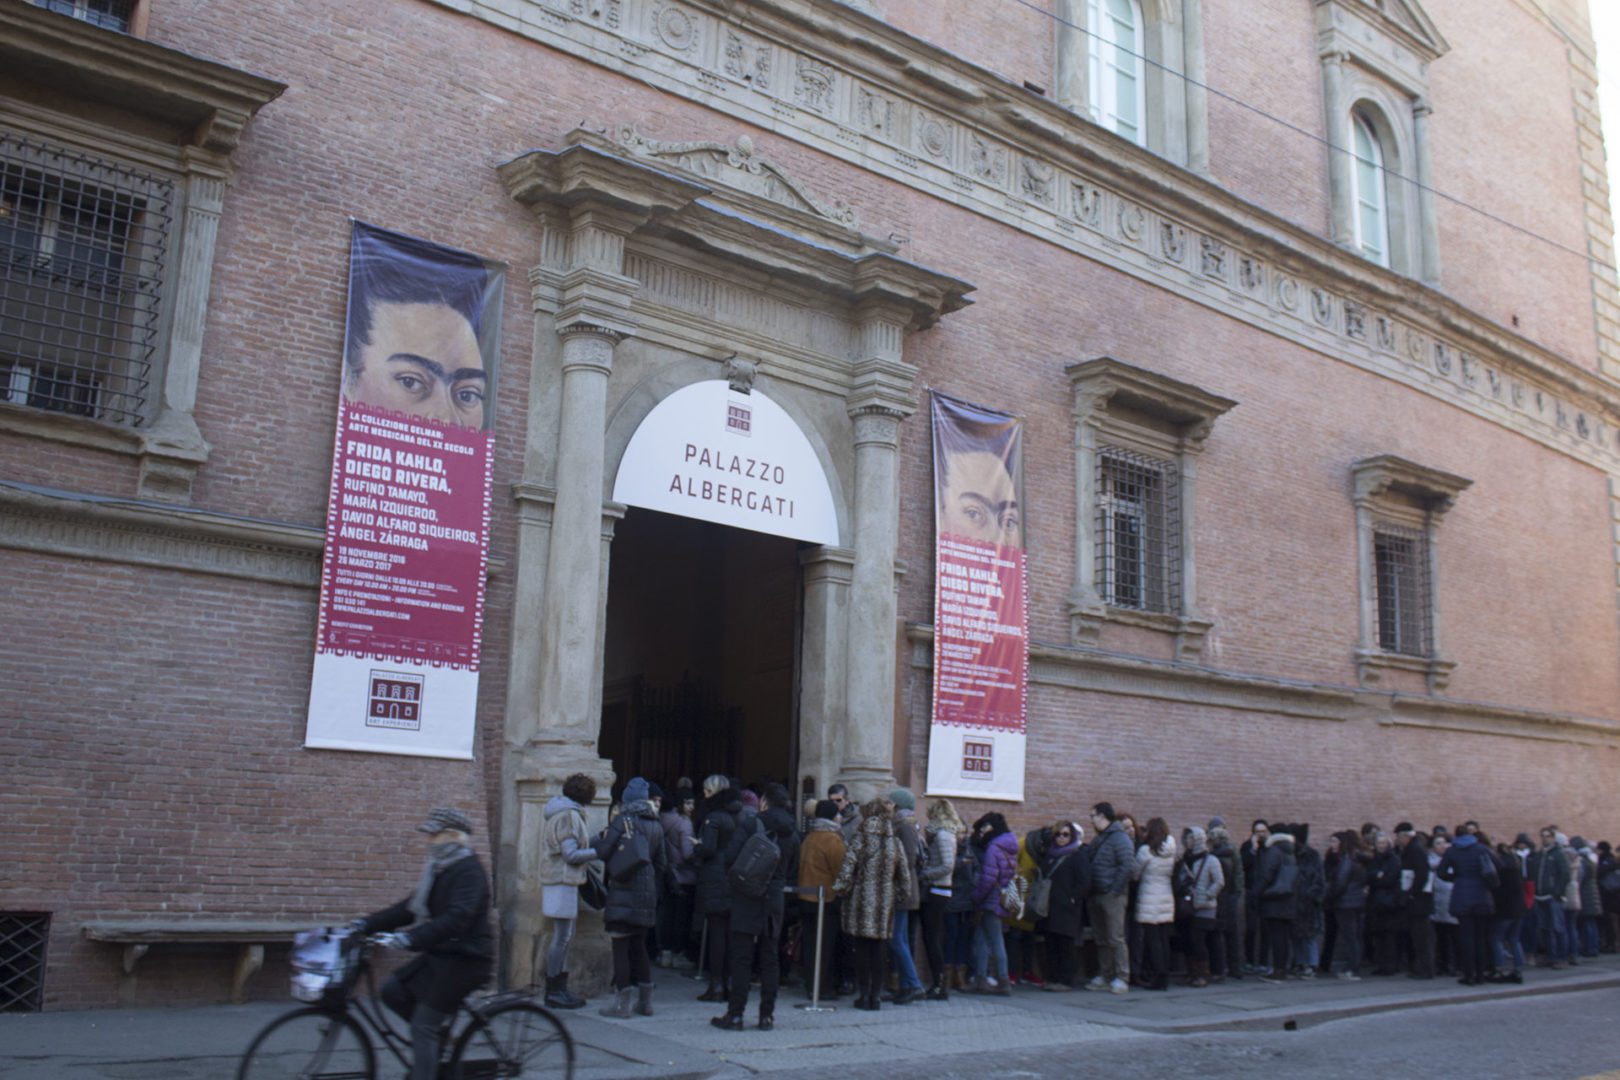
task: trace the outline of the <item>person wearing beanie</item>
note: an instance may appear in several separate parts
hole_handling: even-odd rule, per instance
[[[1212,827],[1207,834],[1207,847],[1220,863],[1225,884],[1217,899],[1216,921],[1224,947],[1212,949],[1210,981],[1218,983],[1229,977],[1236,980],[1243,979],[1243,939],[1246,883],[1243,874],[1243,863],[1225,824]]]
[[[646,780],[635,776],[625,787],[620,814],[591,845],[606,862],[607,901],[603,912],[604,924],[612,945],[614,1002],[598,1011],[602,1016],[623,1019],[653,1015],[651,966],[646,941],[648,932],[657,924],[658,882],[664,878],[667,866],[663,829]],[[632,1013],[632,995],[638,998]]]
[[[1184,829],[1182,840],[1184,852],[1177,874],[1177,893],[1178,905],[1183,896],[1190,898],[1191,914],[1185,933],[1190,947],[1188,964],[1189,986],[1199,988],[1207,986],[1215,971],[1225,970],[1224,939],[1218,920],[1219,898],[1226,884],[1222,860],[1208,849],[1206,831],[1194,825]]]
[[[1571,839],[1571,848],[1578,856],[1576,861],[1580,906],[1577,924],[1576,940],[1581,958],[1597,958],[1600,950],[1599,924],[1602,920],[1602,899],[1599,885],[1598,852],[1581,835]]]
[[[1434,911],[1429,850],[1410,821],[1401,821],[1395,828],[1394,844],[1400,855],[1400,883],[1406,920],[1406,933],[1410,946],[1410,978],[1429,979],[1435,977],[1436,951],[1434,924],[1431,917]]]
[[[493,968],[494,940],[489,921],[491,892],[488,876],[468,841],[473,828],[468,816],[453,807],[436,807],[416,829],[426,837],[427,857],[414,892],[393,906],[352,921],[351,928],[359,933],[378,934],[383,946],[419,954],[391,975],[380,993],[384,1004],[410,1024],[413,1080],[432,1080],[438,1067],[443,1027],[467,995],[487,981]]]
[[[893,999],[894,1005],[908,1005],[923,997],[923,988],[915,964],[912,945],[912,931],[918,919],[922,891],[918,874],[913,872],[903,895],[897,897],[892,935],[889,940],[891,960],[898,978],[898,986]],[[920,864],[919,857],[924,841],[915,816],[916,797],[908,788],[896,787],[887,795],[887,801],[894,809],[895,834],[904,849],[907,866],[915,870]]]
[[[846,847],[838,819],[840,807],[829,798],[816,801],[813,815],[800,846],[797,884],[801,890],[823,889],[824,903],[819,917],[821,995],[828,997],[838,996],[834,976],[838,937],[839,902],[831,892],[844,858]],[[817,895],[813,892],[801,892],[797,901],[803,908],[800,919],[810,932],[805,942],[804,961],[807,988],[813,993],[817,950]]]

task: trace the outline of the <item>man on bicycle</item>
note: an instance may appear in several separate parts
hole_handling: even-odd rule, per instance
[[[469,993],[488,981],[493,965],[494,945],[489,923],[491,889],[486,872],[467,842],[472,829],[471,821],[457,809],[438,806],[416,830],[427,835],[428,856],[415,891],[399,903],[355,921],[352,925],[359,932],[380,934],[383,944],[420,954],[390,977],[380,994],[387,1005],[410,1024],[413,1053],[411,1080],[434,1080],[437,1074],[443,1025]]]

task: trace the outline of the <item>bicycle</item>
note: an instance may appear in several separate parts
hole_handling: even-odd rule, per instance
[[[236,1080],[376,1080],[378,1041],[408,1072],[411,1062],[411,1040],[394,1029],[379,998],[370,956],[375,940],[340,928],[299,934],[293,952],[293,996],[310,1003],[274,1019],[252,1040],[239,1065]],[[521,990],[464,1002],[447,1024],[438,1072],[442,1080],[572,1078],[575,1057],[574,1041],[558,1018]],[[363,978],[368,988],[364,998],[353,993]]]

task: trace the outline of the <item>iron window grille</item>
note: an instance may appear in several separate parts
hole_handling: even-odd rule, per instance
[[[1096,586],[1106,605],[1168,615],[1181,611],[1179,482],[1175,464],[1111,446],[1099,452],[1097,483],[1098,504],[1096,528],[1097,539]]]
[[[1431,589],[1428,562],[1428,540],[1423,530],[1385,524],[1375,526],[1373,540],[1375,561],[1379,648],[1385,652],[1424,657],[1432,654]]]
[[[0,401],[136,426],[144,419],[161,325],[161,304],[173,215],[173,184],[169,180],[87,155],[0,131]]]
[[[36,1012],[41,1010],[46,966],[46,953],[50,915],[43,913],[0,912],[0,1012]]]
[[[32,0],[35,5],[57,13],[67,15],[104,28],[121,32],[129,32],[136,0]]]

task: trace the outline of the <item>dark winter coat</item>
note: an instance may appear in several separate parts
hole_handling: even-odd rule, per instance
[[[1256,878],[1260,917],[1269,920],[1293,920],[1297,905],[1296,895],[1293,889],[1277,893],[1290,868],[1297,868],[1293,837],[1285,833],[1276,833],[1271,835],[1264,850],[1256,860]]]
[[[1005,917],[1010,913],[1001,905],[1000,892],[1016,874],[1019,846],[1017,837],[1009,831],[995,836],[983,850],[972,898],[975,909],[988,912],[998,917]]]
[[[1092,843],[1091,874],[1091,894],[1098,896],[1126,894],[1132,880],[1135,863],[1135,852],[1131,841],[1120,822],[1116,821],[1109,824]]]
[[[895,834],[902,844],[908,864],[915,871],[919,866],[918,854],[921,849],[921,836],[918,822],[913,811],[898,810],[895,816]],[[921,905],[922,886],[917,873],[913,872],[907,893],[899,899],[900,910],[917,911]]]
[[[1580,853],[1580,866],[1581,870],[1580,885],[1581,912],[1583,916],[1596,916],[1602,914],[1602,899],[1598,881],[1598,864],[1595,851],[1588,849]]]
[[[1521,917],[1526,914],[1526,904],[1523,885],[1523,877],[1517,855],[1509,851],[1507,855],[1493,854],[1498,877],[1498,886],[1492,893],[1497,918],[1510,918]]]
[[[958,843],[951,881],[952,893],[946,907],[947,913],[966,913],[974,910],[973,895],[980,864],[979,853],[972,843],[965,840]]]
[[[1250,908],[1259,908],[1259,889],[1260,859],[1263,854],[1263,848],[1257,850],[1252,837],[1243,842],[1239,850],[1241,874],[1246,886],[1246,905]]]
[[[592,847],[609,863],[622,837],[632,828],[645,841],[650,863],[638,869],[628,881],[618,882],[606,873],[607,901],[603,914],[604,922],[609,930],[634,930],[654,927],[657,921],[658,883],[664,879],[667,866],[662,825],[651,801],[643,800],[625,805],[620,814],[596,840]]]
[[[1442,859],[1439,869],[1440,875],[1454,884],[1448,910],[1455,916],[1488,916],[1494,913],[1493,886],[1497,885],[1495,865],[1487,849],[1470,833],[1458,837]]]
[[[493,964],[494,940],[490,925],[490,888],[487,874],[476,856],[465,857],[444,868],[434,878],[427,901],[428,918],[405,932],[411,947],[420,953],[393,975],[418,999],[445,1013],[454,1012],[462,998],[487,980]],[[415,921],[408,896],[397,904],[364,918],[363,932],[371,933],[395,931]]]
[[[1090,850],[1084,844],[1075,843],[1068,848],[1050,849],[1041,860],[1041,874],[1051,882],[1047,917],[1041,927],[1045,933],[1079,939],[1085,924],[1084,911],[1086,898],[1089,894]]]
[[[1409,914],[1427,916],[1433,913],[1433,897],[1427,886],[1431,871],[1428,859],[1428,849],[1415,835],[1400,852],[1401,871],[1411,871],[1413,881],[1405,891]]]
[[[1312,935],[1321,933],[1324,927],[1323,906],[1326,893],[1326,878],[1320,855],[1308,845],[1297,845],[1296,864],[1297,869],[1296,890],[1296,907],[1294,915],[1294,928],[1297,933]]]
[[[757,898],[732,893],[729,929],[733,933],[768,936],[773,939],[781,932],[785,907],[785,884],[792,879],[796,881],[799,843],[792,815],[786,809],[773,806],[757,815],[750,825],[736,829],[723,861],[728,873],[749,838],[762,829],[775,841],[781,853],[764,895]]]
[[[1570,882],[1569,864],[1561,846],[1555,845],[1535,850],[1529,857],[1527,871],[1535,889],[1536,900],[1553,899],[1562,900]]]
[[[1327,907],[1340,911],[1362,911],[1367,905],[1367,860],[1365,855],[1341,853],[1330,856],[1325,866],[1327,889],[1324,902]]]
[[[1399,854],[1392,849],[1372,855],[1367,870],[1368,894],[1368,905],[1376,918],[1403,912],[1406,897],[1400,888],[1400,876],[1401,866]]]
[[[741,810],[741,802],[734,792],[728,790],[713,797],[712,807],[706,815],[695,851],[698,869],[695,897],[698,911],[705,916],[729,914],[731,907],[731,892],[726,876],[724,857],[736,832],[737,816]]]
[[[1242,873],[1242,861],[1237,851],[1228,841],[1213,848],[1211,852],[1220,864],[1226,885],[1218,897],[1216,918],[1223,928],[1235,926],[1243,899],[1243,890],[1241,884],[1234,884],[1234,876],[1241,881]]]

